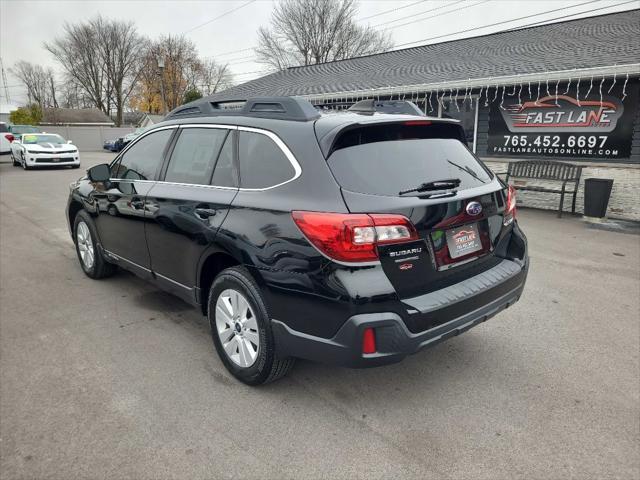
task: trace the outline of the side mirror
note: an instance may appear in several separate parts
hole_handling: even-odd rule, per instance
[[[89,179],[93,182],[107,182],[110,177],[110,169],[108,164],[99,164],[88,169],[87,172]]]
[[[72,140],[67,140],[66,144],[67,143],[68,144],[72,144]]]

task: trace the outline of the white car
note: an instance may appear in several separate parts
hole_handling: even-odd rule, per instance
[[[10,147],[13,136],[9,130],[7,124],[3,122],[0,122],[0,154],[9,154],[12,148]]]
[[[16,137],[11,144],[11,155],[14,167],[21,165],[25,170],[29,168],[51,166],[70,166],[73,168],[79,168],[80,164],[80,158],[78,150],[70,141],[65,141],[60,135],[44,133],[26,133]]]

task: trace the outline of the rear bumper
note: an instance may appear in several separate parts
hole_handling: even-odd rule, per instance
[[[504,265],[510,273],[484,288],[478,288],[478,282],[483,279],[474,278],[453,286],[459,294],[449,302],[433,303],[434,298],[432,294],[412,299],[410,305],[406,305],[408,317],[417,307],[434,316],[441,312],[449,318],[452,307],[459,314],[446,322],[424,331],[413,333],[408,329],[406,323],[397,313],[387,312],[360,314],[350,317],[333,337],[329,339],[306,334],[292,329],[279,320],[272,320],[272,326],[279,354],[326,363],[357,368],[378,366],[397,362],[409,355],[459,334],[483,322],[512,305],[519,299],[524,287],[528,270],[528,262],[515,268],[512,261],[504,260],[509,263]],[[363,333],[366,328],[375,328],[377,352],[373,354],[361,354]],[[443,297],[452,292],[441,292]]]

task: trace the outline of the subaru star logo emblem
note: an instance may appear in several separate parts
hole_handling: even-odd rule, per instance
[[[466,210],[467,214],[472,215],[470,216],[475,216],[479,215],[482,211],[482,206],[479,202],[475,201],[474,201],[467,203]]]

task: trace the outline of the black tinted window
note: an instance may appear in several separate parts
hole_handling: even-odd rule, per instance
[[[125,152],[121,158],[121,160],[114,165],[115,169],[112,173],[112,177],[119,178],[146,180],[155,180],[158,169],[162,161],[163,154],[167,144],[173,132],[172,128],[151,133],[145,136],[138,141]]]
[[[169,182],[209,185],[214,170],[215,162],[223,142],[228,132],[226,129],[200,128],[189,128],[183,130],[175,145],[164,179]]]
[[[216,164],[212,182],[212,185],[230,187],[237,187],[237,174],[233,158],[234,137],[233,132],[230,132],[221,150]]]
[[[7,125],[4,123],[0,123],[0,131],[1,133],[9,131]]]
[[[462,181],[459,189],[473,188],[488,183],[492,179],[488,172],[459,140],[446,138],[431,138],[410,140],[382,141],[343,148],[334,152],[328,159],[329,166],[341,186],[350,191],[373,194],[397,196],[400,191],[414,188],[423,183],[439,180],[458,178]]]
[[[374,125],[349,129],[340,135],[333,146],[331,151],[363,144],[399,140],[437,138],[441,139],[448,138],[465,140],[464,133],[459,125],[455,124],[440,122],[432,122],[428,120],[420,120],[399,123]]]
[[[273,140],[265,135],[251,132],[239,131],[239,144],[240,180],[242,188],[265,188],[280,184],[289,180],[294,176],[295,170],[283,152]]]

